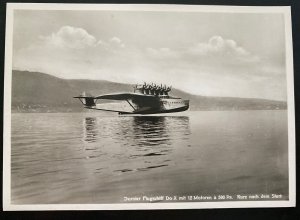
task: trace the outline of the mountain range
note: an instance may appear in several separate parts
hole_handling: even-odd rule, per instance
[[[64,79],[52,76],[44,73],[13,70],[12,73],[12,112],[76,112],[85,111],[80,102],[72,97],[80,94],[84,91],[94,95],[106,94],[106,93],[129,92],[133,91],[133,85],[129,84],[124,84],[101,80],[66,79]],[[171,95],[190,100],[190,110],[262,110],[283,109],[287,109],[287,103],[283,101],[278,101],[262,99],[228,97],[213,97],[209,96],[193,95],[174,88],[169,95]]]

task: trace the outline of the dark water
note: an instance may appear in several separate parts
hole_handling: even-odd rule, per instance
[[[283,199],[287,199],[288,193],[288,160],[287,111],[281,111],[212,111],[210,112],[186,112],[181,115],[167,116],[119,116],[114,114],[80,113],[12,114],[12,200],[13,204],[58,203],[117,203],[124,202],[123,198],[136,196],[183,195],[243,194],[269,193],[283,194]]]

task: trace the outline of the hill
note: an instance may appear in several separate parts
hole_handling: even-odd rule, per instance
[[[84,91],[88,92],[94,95],[109,93],[124,92],[132,91],[132,85],[128,84],[123,84],[100,80],[74,80],[58,78],[47,74],[36,72],[20,71],[14,70],[12,73],[12,112],[74,112],[83,111],[81,103],[72,97],[80,94]],[[224,97],[210,97],[193,95],[173,88],[171,94],[186,99],[190,99],[190,110],[252,110],[275,109],[286,109],[286,102],[259,99]]]

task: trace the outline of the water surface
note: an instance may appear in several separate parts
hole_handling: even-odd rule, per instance
[[[70,113],[12,114],[12,123],[11,169],[12,175],[12,204],[86,203],[117,203],[124,202],[124,197],[144,196],[178,195],[251,194],[262,193],[269,194],[273,193],[282,194],[284,199],[288,199],[288,158],[287,111],[214,111],[202,112],[198,111],[166,116],[119,116],[114,114],[90,113]]]

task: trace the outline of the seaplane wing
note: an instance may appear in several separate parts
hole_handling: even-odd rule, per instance
[[[130,100],[137,101],[141,99],[150,101],[152,100],[156,100],[157,98],[151,95],[140,94],[134,93],[117,93],[115,94],[110,94],[102,95],[94,97],[94,99],[100,99],[117,100]]]
[[[97,99],[102,99],[122,101],[126,101],[132,109],[132,113],[136,113],[148,111],[152,109],[156,109],[160,107],[159,100],[159,98],[155,96],[151,95],[142,94],[134,93],[119,93],[117,94],[113,94],[101,95],[94,98]]]
[[[159,98],[152,95],[141,94],[135,93],[116,93],[114,94],[106,94],[98,96],[94,96],[83,94],[84,95],[73,97],[79,99],[85,107],[86,108],[107,111],[112,111],[122,113],[138,113],[148,111],[150,110],[159,108]],[[97,100],[108,100],[121,101],[118,103],[97,103]],[[127,107],[121,106],[122,102],[123,101],[127,102]]]

